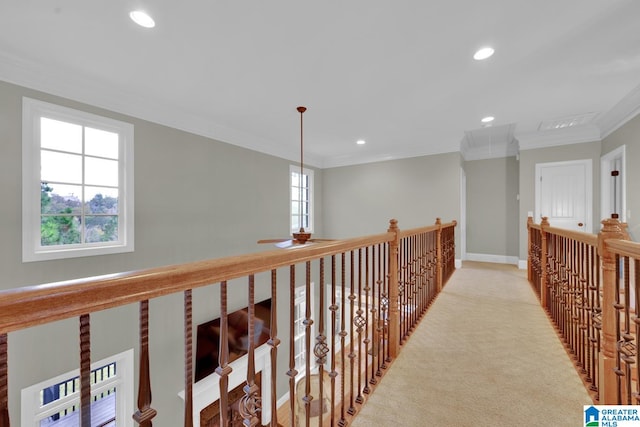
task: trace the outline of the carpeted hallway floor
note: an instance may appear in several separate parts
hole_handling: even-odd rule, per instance
[[[558,427],[583,425],[583,405],[593,403],[526,278],[526,271],[506,265],[466,262],[454,274],[410,338],[404,345],[399,356],[351,425],[355,427],[380,426],[434,426],[459,427],[484,425],[512,427],[531,426],[551,426]]]

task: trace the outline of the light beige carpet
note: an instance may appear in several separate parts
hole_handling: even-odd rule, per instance
[[[526,272],[512,266],[466,262],[454,274],[413,334],[402,348],[399,356],[351,425],[355,427],[376,426],[450,426],[454,427],[477,426],[551,426],[558,427],[583,425],[583,405],[593,403],[526,278]]]

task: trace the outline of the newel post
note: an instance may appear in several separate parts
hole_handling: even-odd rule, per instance
[[[616,310],[614,306],[616,302],[616,255],[607,249],[606,241],[610,239],[624,239],[624,233],[618,219],[611,218],[602,221],[603,226],[598,236],[598,251],[602,264],[602,345],[599,364],[600,368],[600,388],[599,393],[602,404],[609,405],[619,403],[617,397],[617,376],[614,371],[616,367],[615,351],[616,345],[616,326],[618,322]]]
[[[391,358],[395,359],[399,352],[400,323],[399,302],[398,300],[399,296],[399,285],[398,276],[399,274],[398,261],[400,237],[396,219],[391,219],[388,231],[394,233],[395,237],[389,244],[389,351]]]
[[[437,290],[438,294],[442,289],[443,283],[443,266],[444,264],[442,246],[442,226],[441,219],[437,218],[435,223],[437,227],[436,234],[436,272]]]
[[[547,309],[548,287],[548,274],[549,270],[548,268],[549,264],[548,259],[548,250],[547,233],[546,228],[550,226],[550,224],[547,217],[543,217],[540,225],[541,227],[541,251],[540,264],[541,272],[540,295],[541,304],[543,308]]]

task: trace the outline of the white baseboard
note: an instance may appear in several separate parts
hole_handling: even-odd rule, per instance
[[[518,263],[518,268],[521,269],[527,269],[527,261],[526,259],[524,260],[519,260]]]
[[[462,266],[462,260],[456,258],[455,261],[455,268],[461,268]]]
[[[466,253],[466,260],[473,261],[482,262],[495,263],[508,264],[519,265],[519,261],[518,257],[512,256],[507,256],[486,254],[470,253]]]

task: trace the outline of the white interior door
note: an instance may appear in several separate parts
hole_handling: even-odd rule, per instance
[[[590,159],[574,161],[536,164],[536,176],[535,180],[536,192],[536,223],[544,216],[548,217],[551,226],[592,233],[592,163]]]

